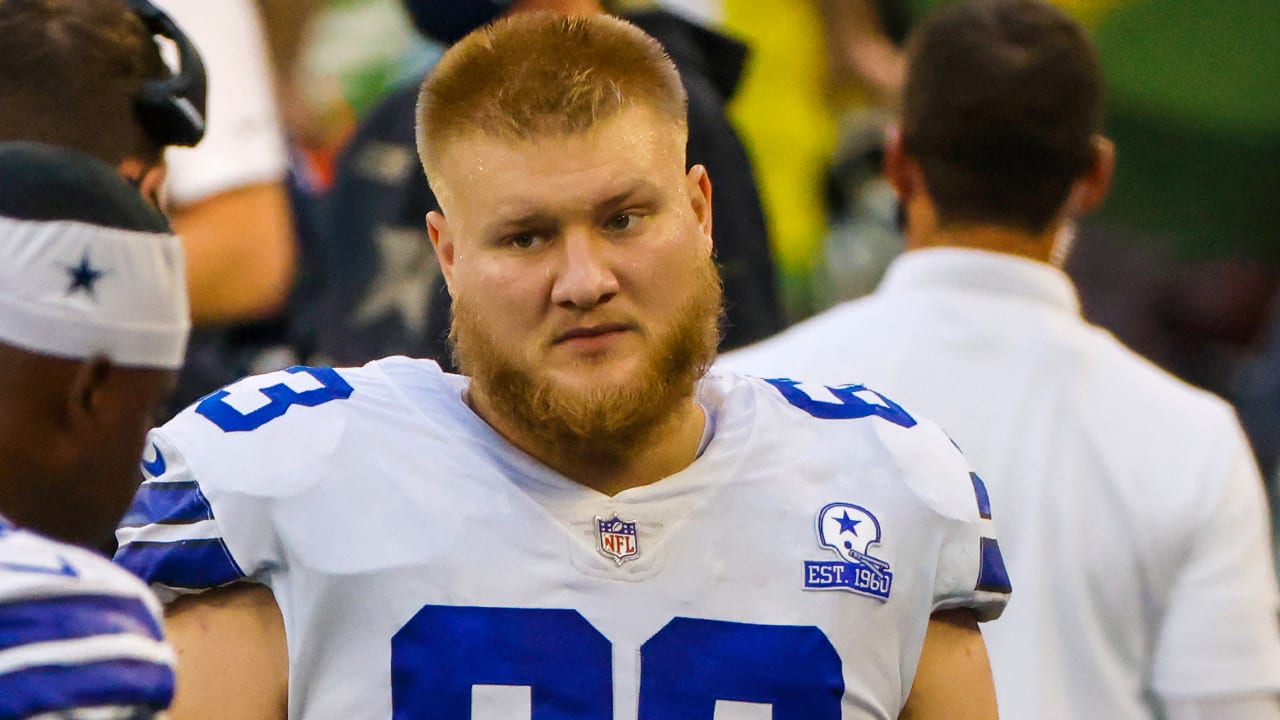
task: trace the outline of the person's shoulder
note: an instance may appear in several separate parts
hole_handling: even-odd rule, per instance
[[[755,394],[756,435],[770,441],[818,448],[828,463],[837,466],[859,465],[889,468],[900,477],[902,486],[942,515],[968,520],[974,508],[974,492],[967,463],[954,443],[935,423],[918,415],[879,390],[862,383],[822,384],[787,378],[757,378],[719,369],[715,372],[719,380]]]
[[[1170,434],[1185,434],[1188,442],[1203,434],[1199,431],[1208,425],[1230,427],[1238,423],[1232,407],[1226,400],[1205,389],[1195,386],[1165,370],[1147,358],[1130,349],[1103,328],[1090,326],[1088,330],[1088,361],[1092,368],[1089,400],[1100,409],[1104,409],[1113,417],[1122,417],[1141,428],[1150,428],[1154,436],[1170,439]]]
[[[298,366],[243,378],[205,396],[181,412],[160,429],[168,436],[226,437],[230,440],[269,436],[274,441],[314,431],[319,426],[331,426],[368,413],[371,408],[405,403],[404,387],[427,388],[447,384],[446,376],[435,362],[396,356],[376,360],[359,367],[342,368]]]
[[[205,396],[152,433],[151,445],[142,466],[149,476],[160,479],[175,464],[184,464],[204,483],[211,468],[221,477],[257,477],[286,469],[294,471],[323,462],[337,449],[348,433],[358,428],[365,436],[376,437],[378,428],[430,413],[433,406],[461,402],[460,378],[445,374],[434,361],[391,356],[356,368],[299,367],[248,377]]]
[[[954,443],[938,425],[903,406],[884,393],[860,383],[826,385],[785,378],[758,379],[720,371],[718,381],[755,393],[755,425],[750,452],[769,473],[804,479],[803,484],[837,500],[822,511],[864,513],[877,524],[888,521],[896,527],[910,527],[913,534],[938,547],[940,572],[935,591],[935,609],[972,606],[983,620],[997,617],[1008,599],[1009,585],[997,542],[987,489]]]
[[[719,356],[716,361],[716,367],[741,373],[768,377],[782,370],[783,374],[800,372],[813,377],[839,375],[838,367],[849,359],[849,353],[855,352],[866,322],[877,318],[877,314],[869,313],[877,302],[873,295],[844,302],[797,323],[776,335]]]
[[[172,697],[174,682],[172,649],[164,642],[159,602],[137,578],[91,551],[61,543],[30,532],[6,526],[0,529],[0,669],[0,717],[24,717],[77,710],[88,707],[160,710],[167,707]]]
[[[137,605],[147,615],[158,618],[160,605],[140,580],[95,552],[76,546],[54,540],[34,532],[0,524],[0,606],[9,607],[16,603],[66,596],[105,596],[118,597]]]

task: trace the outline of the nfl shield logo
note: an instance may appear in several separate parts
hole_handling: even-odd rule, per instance
[[[611,558],[620,566],[626,561],[635,558],[638,554],[636,523],[622,520],[616,514],[608,519],[596,517],[599,540],[599,550],[606,556]]]

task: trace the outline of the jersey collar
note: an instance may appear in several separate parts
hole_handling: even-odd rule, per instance
[[[889,267],[878,292],[892,294],[925,290],[1001,296],[1038,302],[1075,315],[1080,315],[1080,303],[1075,287],[1065,272],[1049,264],[1004,253],[964,248],[930,248],[908,251],[894,260]]]

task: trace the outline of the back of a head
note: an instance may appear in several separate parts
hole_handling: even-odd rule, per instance
[[[72,148],[114,165],[131,156],[153,165],[160,157],[162,149],[145,131],[136,118],[134,104],[146,81],[166,77],[169,71],[145,25],[124,0],[0,0],[0,141],[32,141]]]
[[[73,359],[106,358],[121,366],[172,370],[181,367],[190,323],[182,247],[164,216],[102,160],[66,148],[34,143],[0,143],[0,298],[0,343],[39,355]]]
[[[106,541],[137,487],[137,468],[146,430],[171,387],[174,372],[183,361],[190,324],[182,246],[162,215],[104,161],[66,148],[32,143],[0,143],[0,459],[0,511],[13,522],[65,541],[95,546]]]
[[[1092,137],[1100,131],[1102,119],[1102,84],[1096,51],[1083,28],[1063,12],[1041,0],[972,0],[943,8],[923,21],[910,40],[902,116],[902,134],[905,150],[920,163],[941,225],[994,225],[1039,233],[1047,228],[1062,209],[1074,182],[1090,168]]]
[[[476,30],[448,50],[424,83],[418,100],[418,151],[433,187],[441,157],[452,140],[475,133],[518,141],[548,135],[580,133],[630,107],[646,107],[670,119],[674,128],[686,133],[686,95],[678,72],[658,42],[628,22],[607,15],[569,16],[543,12],[518,13]]]

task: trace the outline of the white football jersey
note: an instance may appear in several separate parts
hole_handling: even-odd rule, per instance
[[[608,496],[568,480],[515,449],[469,409],[464,400],[467,379],[443,373],[430,361],[390,358],[355,369],[295,368],[245,380],[212,394],[152,434],[144,482],[115,558],[169,597],[246,579],[270,586],[282,611],[289,646],[291,718],[654,720],[821,720],[896,717],[908,696],[931,612],[969,606],[984,620],[1000,614],[1010,592],[984,492],[944,433],[870,390],[816,388],[728,376],[705,379],[697,391],[714,429],[708,445],[691,466],[661,481]]]
[[[0,517],[0,720],[27,719],[149,718],[169,706],[174,692],[173,651],[163,640],[160,603],[139,580],[97,554],[15,528]]]

